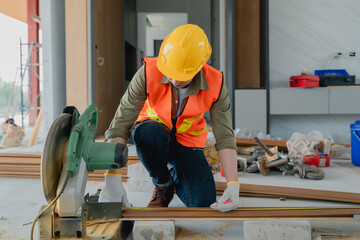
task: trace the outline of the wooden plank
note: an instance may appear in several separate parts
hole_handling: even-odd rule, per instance
[[[18,170],[21,169],[21,171],[28,172],[40,172],[40,167],[38,166],[25,165],[20,168],[13,165],[0,165],[0,171],[2,171],[13,172]]]
[[[23,179],[40,179],[40,176],[30,175],[32,176],[25,175],[9,174],[0,174],[0,178],[8,178]]]
[[[41,158],[42,153],[29,153],[24,152],[20,153],[0,153],[0,157],[18,157],[35,158]]]
[[[287,140],[283,140],[267,139],[261,139],[262,142],[269,147],[279,146],[278,147],[278,149],[282,151],[288,151],[287,146],[286,144]],[[258,145],[254,140],[253,138],[236,138],[236,144],[239,146],[256,146]],[[330,145],[340,145],[348,147],[352,147],[351,146],[350,144],[337,143],[333,143]]]
[[[175,220],[179,218],[202,218],[208,220],[215,218],[224,218],[228,219],[237,218],[264,218],[268,217],[287,218],[330,217],[352,217],[356,214],[360,214],[360,208],[355,207],[353,208],[348,208],[335,208],[313,209],[306,209],[282,208],[281,210],[277,208],[263,208],[260,210],[251,210],[254,208],[241,208],[237,210],[224,213],[208,208],[168,208],[148,209],[146,210],[142,209],[124,208],[122,214],[123,220],[134,219],[139,219],[141,218],[150,220],[153,218],[166,220],[167,219]]]
[[[36,119],[35,126],[31,137],[29,141],[28,146],[29,147],[33,146],[35,144],[38,133],[42,124],[43,118],[43,107],[41,107],[40,111]],[[40,105],[40,101],[38,105],[39,107]],[[38,94],[37,92],[36,95]]]
[[[42,154],[40,153],[0,153],[0,159],[11,159],[15,158],[28,159],[41,159]],[[136,161],[132,163],[138,162],[140,161],[138,157],[139,156],[128,156],[128,162]]]
[[[280,198],[279,196],[275,195],[265,194],[249,193],[240,193],[239,196],[242,197],[260,197],[275,198]],[[217,191],[217,195],[221,196],[223,193],[223,191]]]
[[[8,172],[0,171],[0,178],[11,178],[30,179],[40,179],[40,173],[32,172]],[[104,181],[104,175],[95,175],[89,174],[88,179],[90,181]],[[128,177],[127,175],[123,175],[122,177],[122,181],[127,181]]]
[[[93,176],[89,175],[88,177],[88,181],[104,181],[104,177],[103,175],[101,176]],[[127,181],[128,177],[129,176],[124,175],[122,176],[122,180],[123,182]]]
[[[41,159],[39,158],[4,158],[0,157],[0,164],[4,164],[21,165],[36,165],[40,166],[40,163]]]
[[[3,177],[8,175],[10,176],[14,176],[18,175],[19,177],[24,176],[36,176],[40,177],[40,172],[30,172],[16,171],[8,172],[4,171],[0,171],[0,177]]]
[[[261,139],[261,140],[266,146],[271,147],[278,146],[278,149],[281,151],[288,151],[287,148],[286,144],[287,140],[283,140],[265,139]],[[236,138],[236,144],[239,146],[258,146],[258,145],[253,138]]]
[[[0,158],[0,177],[19,178],[25,178],[40,179],[40,158],[15,157],[16,158]],[[96,170],[93,172],[89,173],[88,180],[104,181],[104,176],[105,170]],[[128,179],[127,172],[127,167],[125,167],[120,169],[120,173],[123,175],[121,180],[125,181]],[[128,161],[128,165],[134,164],[140,162],[136,156],[131,156]]]
[[[247,184],[241,184],[240,193],[246,193],[267,194],[285,197],[304,198],[316,200],[335,201],[339,202],[360,203],[360,194],[358,193],[341,192],[324,190],[320,190],[299,188],[270,186],[259,185]],[[226,189],[226,183],[222,182],[216,182],[216,188],[218,192]]]

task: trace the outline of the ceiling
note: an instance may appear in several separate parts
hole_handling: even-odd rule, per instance
[[[1,1],[0,8],[0,13],[2,13],[8,16],[16,19],[25,23],[27,23],[27,0],[0,0]]]
[[[152,13],[147,15],[147,21],[149,25],[149,26],[153,27],[166,28],[174,28],[185,23],[187,23],[187,17],[188,19],[187,13]]]

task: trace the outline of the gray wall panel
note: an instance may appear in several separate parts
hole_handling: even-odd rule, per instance
[[[247,90],[235,90],[235,129],[243,129],[260,131],[265,134],[266,132],[266,89],[251,89]]]

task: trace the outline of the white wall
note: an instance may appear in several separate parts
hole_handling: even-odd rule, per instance
[[[147,26],[146,29],[146,56],[154,57],[154,40],[160,40],[164,39],[167,35],[171,33],[174,28],[163,28],[151,27]]]
[[[287,139],[291,136],[293,132],[299,132],[307,134],[314,130],[318,130],[332,137],[336,143],[343,143],[350,144],[350,124],[360,119],[360,115],[341,115],[335,114],[337,115],[275,115],[270,117],[270,127],[271,131],[270,133],[272,137],[279,137],[283,139]]]
[[[154,57],[154,40],[160,40],[165,39],[166,36],[171,33],[174,29],[175,28],[161,28],[151,27],[147,26],[146,29],[146,56]]]
[[[269,0],[269,28],[270,34],[269,38],[270,58],[270,87],[289,86],[289,77],[292,75],[299,75],[302,69],[299,65],[301,65],[309,71],[313,73],[314,69],[322,69],[331,56],[336,52],[341,51],[347,52],[352,51],[356,51],[357,57],[349,58],[351,57],[335,59],[329,63],[328,68],[346,68],[351,75],[356,75],[358,79],[360,75],[360,0]]]
[[[269,0],[269,37],[270,87],[288,87],[290,75],[299,75],[303,67],[311,73],[316,69],[322,69],[334,53],[339,51],[343,52],[356,51],[356,57],[346,57],[332,60],[326,68],[346,68],[350,74],[355,75],[358,80],[360,76],[360,0]],[[286,139],[295,131],[306,133],[316,129],[331,135],[336,142],[350,143],[350,123],[360,119],[360,115],[292,115],[270,116],[270,135]]]

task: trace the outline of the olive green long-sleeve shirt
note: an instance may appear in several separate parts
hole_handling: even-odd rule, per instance
[[[119,137],[126,139],[130,138],[130,130],[142,109],[147,97],[144,66],[142,66],[134,76],[121,100],[114,117],[109,127],[105,133],[105,137],[108,139]],[[230,102],[227,89],[225,84],[223,84],[218,100],[214,102],[210,110],[211,123],[216,141],[216,145],[215,146],[217,150],[226,149],[236,149],[236,143],[234,133],[232,127],[232,123],[230,107]],[[197,94],[200,90],[204,90],[209,88],[202,69],[194,78],[187,92],[185,97]],[[172,88],[174,88],[164,75],[160,83],[163,84],[170,84]]]

